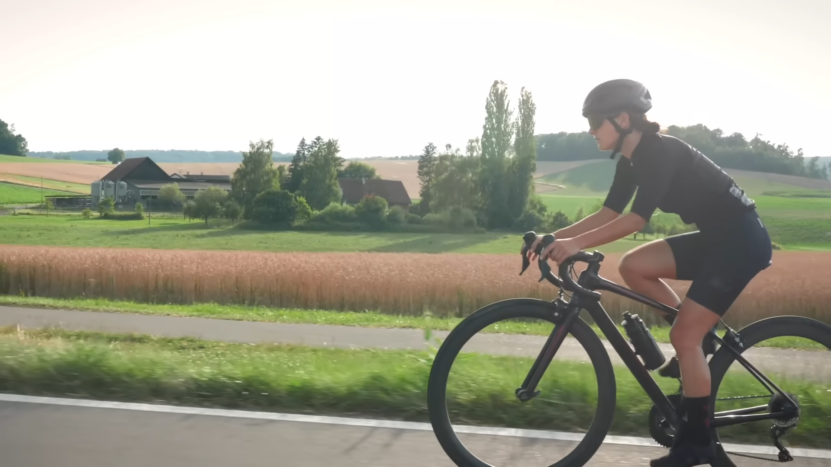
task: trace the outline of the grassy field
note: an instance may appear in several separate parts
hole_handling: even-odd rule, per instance
[[[393,315],[369,311],[361,312],[276,308],[257,306],[222,305],[210,303],[190,305],[154,304],[98,299],[57,299],[36,297],[0,296],[0,305],[56,309],[166,316],[211,318],[243,321],[300,324],[317,324],[381,328],[415,329],[449,331],[456,327],[462,319],[449,317]],[[549,336],[552,326],[525,322],[507,321],[500,324],[498,331],[505,334],[538,335]],[[823,345],[797,338],[784,337],[762,342],[756,346],[790,349],[824,350]],[[649,330],[659,343],[670,343],[669,326],[653,327]],[[598,327],[592,327],[601,339],[606,339]],[[490,327],[483,332],[497,332]],[[620,332],[626,335],[622,326],[618,325]]]
[[[0,155],[0,164],[5,163],[41,163],[45,164],[56,163],[90,164],[97,165],[111,165],[110,162],[80,161],[72,160],[61,160],[30,157],[22,157],[6,155]]]
[[[29,187],[7,183],[0,182],[0,205],[7,204],[25,204],[40,203],[43,196],[61,195],[65,193],[46,189],[42,190],[39,188]],[[0,235],[0,242],[2,242],[2,235]],[[5,223],[8,219],[7,217],[4,221]]]
[[[589,213],[594,205],[603,202],[605,196],[587,196],[561,195],[556,194],[557,192],[538,195],[549,212],[561,211],[568,216],[570,220],[573,220],[575,215],[581,207],[585,216]]]
[[[567,171],[553,174],[537,179],[538,182],[557,184],[565,186],[566,188],[545,194],[568,196],[597,196],[604,197],[612,183],[614,175],[616,162],[610,160],[577,167]],[[804,188],[799,186],[787,183],[772,181],[742,174],[733,176],[737,183],[752,197],[756,197],[770,191],[792,191]]]
[[[55,330],[25,331],[7,328],[0,329],[0,391],[8,393],[227,408],[303,413],[357,415],[427,422],[426,388],[431,362],[431,352],[326,349],[295,346],[234,344],[185,339],[164,339],[147,336],[68,332]],[[589,424],[597,393],[588,364],[555,360],[539,386],[544,395],[527,404],[517,404],[514,395],[522,370],[529,367],[533,359],[468,354],[452,372],[447,401],[455,423],[570,431]],[[791,446],[824,447],[831,433],[831,397],[822,384],[776,378],[812,410],[803,412],[798,428],[787,436]],[[646,416],[652,404],[626,368],[616,367],[617,406],[611,434],[648,437]],[[769,425],[763,422],[725,433],[725,439],[734,442],[767,442]],[[719,394],[745,394],[762,388],[750,375],[736,374],[727,379]],[[658,383],[667,393],[677,390],[677,382],[663,379]]]
[[[33,186],[40,188],[42,183],[43,188],[89,195],[91,190],[89,185],[68,182],[48,179],[42,179],[38,177],[33,177],[0,173],[0,181],[6,181],[19,184]]]
[[[77,247],[117,247],[167,249],[240,250],[283,252],[299,251],[318,252],[344,252],[363,251],[367,252],[458,253],[518,254],[521,243],[521,233],[443,234],[332,232],[258,231],[231,228],[226,222],[212,220],[210,224],[213,228],[206,229],[203,222],[169,218],[138,221],[119,221],[82,218],[76,215],[56,217],[22,216],[7,216],[0,225],[0,244],[68,246]],[[641,244],[642,240],[625,239],[603,247],[603,252],[622,252]]]

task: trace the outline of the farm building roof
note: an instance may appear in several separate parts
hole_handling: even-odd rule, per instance
[[[339,178],[338,181],[342,191],[344,200],[348,203],[358,203],[365,195],[375,195],[385,199],[391,205],[411,205],[411,200],[401,180],[368,179],[346,178]]]
[[[116,167],[101,179],[104,180],[116,182],[125,178],[134,170],[145,163],[150,163],[164,173],[164,171],[148,157],[141,157],[139,158],[130,158],[126,159],[116,166]]]

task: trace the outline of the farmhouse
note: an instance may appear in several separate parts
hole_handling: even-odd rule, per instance
[[[169,175],[154,162],[149,157],[126,159],[98,181],[91,183],[92,199],[93,205],[97,205],[100,200],[108,196],[113,196],[118,204],[132,204],[150,199],[157,199],[161,187],[175,182],[186,198],[193,199],[197,191],[216,186],[227,191],[231,191],[230,176],[224,175],[199,175],[191,174],[181,175],[177,174]]]
[[[411,200],[403,184],[400,180],[341,178],[338,179],[343,204],[353,205],[357,204],[366,196],[378,196],[386,200],[389,207],[399,206],[405,209],[409,208],[411,204]]]

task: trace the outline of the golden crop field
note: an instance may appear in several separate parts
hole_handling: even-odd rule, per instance
[[[393,314],[420,315],[428,310],[440,316],[464,316],[493,301],[516,297],[554,298],[555,289],[546,282],[538,283],[539,273],[535,263],[520,277],[520,255],[371,253],[270,253],[243,251],[202,251],[4,246],[0,251],[0,293],[32,295],[57,298],[92,297],[175,304],[207,302],[353,311],[376,310]],[[815,317],[831,323],[831,279],[826,273],[831,253],[801,253],[775,251],[772,267],[757,277],[726,316],[728,323],[738,325],[772,315],[795,314]],[[617,321],[622,311],[645,312],[638,304],[606,292],[602,302]],[[609,254],[601,269],[601,276],[620,283],[617,267],[620,254]],[[682,297],[688,286],[686,282],[667,281]]]
[[[56,163],[33,163],[21,162],[5,163],[0,163],[0,175],[4,174],[17,175],[29,177],[42,177],[45,179],[84,184],[88,184],[104,176],[112,170],[115,166],[109,165],[78,164]]]

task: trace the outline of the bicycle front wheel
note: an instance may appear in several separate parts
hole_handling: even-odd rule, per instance
[[[568,336],[537,386],[539,394],[528,402],[520,402],[514,393],[523,383],[540,351],[559,320],[554,315],[556,308],[552,303],[533,299],[514,299],[489,305],[461,322],[447,337],[435,357],[428,384],[428,409],[434,433],[447,455],[460,467],[508,466],[549,467],[581,466],[588,462],[601,445],[611,425],[615,409],[615,379],[611,360],[602,342],[595,332],[579,317],[574,320]]]

